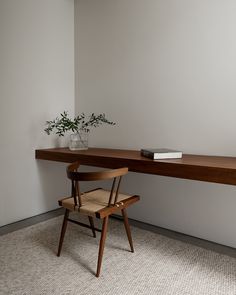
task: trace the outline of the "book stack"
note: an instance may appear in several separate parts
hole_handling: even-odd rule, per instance
[[[182,153],[183,152],[170,149],[164,148],[156,148],[152,149],[141,149],[141,154],[142,156],[150,158],[155,160],[162,159],[180,158],[182,158]]]

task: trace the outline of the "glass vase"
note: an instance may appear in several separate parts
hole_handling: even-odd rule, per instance
[[[71,134],[70,136],[69,149],[72,150],[87,150],[88,148],[88,132],[84,131],[80,131],[77,133]]]

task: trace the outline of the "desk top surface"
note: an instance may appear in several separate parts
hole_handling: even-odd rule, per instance
[[[154,160],[141,156],[140,151],[102,148],[89,148],[88,150],[76,151],[72,151],[67,148],[53,148],[49,149],[42,149],[36,150],[36,159],[40,159],[47,160],[70,163],[78,160],[84,165],[111,168],[115,168],[127,166],[130,171],[174,177],[188,179],[236,185],[236,157],[209,156],[185,154],[184,153],[182,159],[176,159]]]

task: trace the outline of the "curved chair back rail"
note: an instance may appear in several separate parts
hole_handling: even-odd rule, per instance
[[[96,181],[109,179],[122,176],[128,173],[128,168],[126,167],[110,170],[101,171],[95,172],[81,172],[75,171],[78,169],[79,165],[80,164],[73,164],[69,166],[67,170],[67,177],[72,180],[77,181]]]

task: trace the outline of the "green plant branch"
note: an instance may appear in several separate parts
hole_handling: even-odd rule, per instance
[[[60,136],[64,136],[66,132],[70,131],[79,133],[80,129],[86,132],[90,132],[91,127],[95,128],[103,124],[115,125],[115,123],[111,121],[110,121],[106,118],[104,112],[103,114],[95,115],[93,112],[87,119],[84,113],[79,114],[79,115],[72,119],[69,116],[67,111],[62,112],[59,117],[54,118],[56,119],[50,121],[46,121],[46,127],[44,130],[49,136],[53,131]]]

